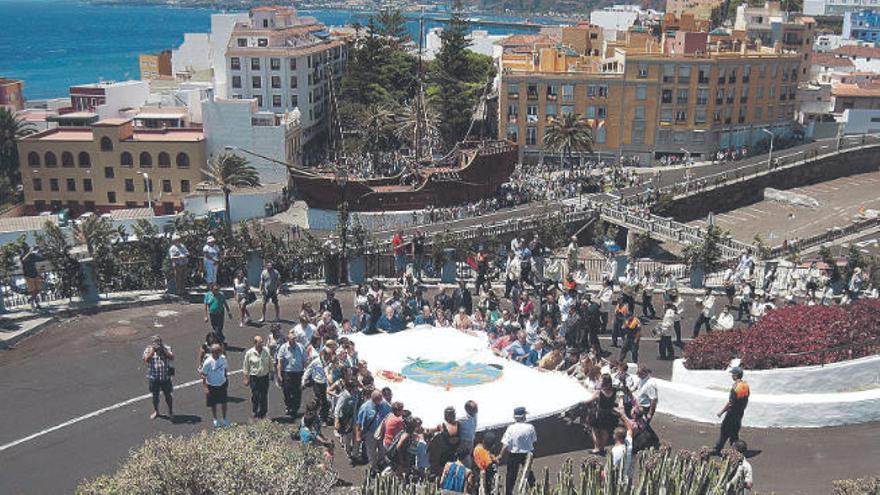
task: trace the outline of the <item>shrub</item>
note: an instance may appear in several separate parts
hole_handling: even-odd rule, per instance
[[[726,450],[721,458],[711,458],[704,452],[673,451],[664,445],[660,448],[640,452],[634,460],[633,481],[628,482],[621,471],[613,471],[610,454],[606,458],[591,456],[583,460],[577,468],[571,459],[566,460],[559,471],[552,476],[549,470],[545,469],[535,486],[527,489],[524,495],[625,495],[667,493],[722,495],[742,493],[741,481],[737,481],[734,476],[742,458],[738,453]],[[373,479],[366,477],[359,492],[363,494],[404,495],[440,495],[440,491],[435,484],[416,484],[393,478],[378,477]]]
[[[295,447],[290,440],[289,429],[270,422],[262,422],[255,425],[242,426],[216,431],[204,431],[189,437],[162,435],[146,441],[142,447],[131,452],[129,457],[116,473],[82,483],[76,491],[81,495],[107,495],[123,493],[132,495],[165,493],[172,494],[265,494],[282,495],[327,493],[336,480],[335,473],[322,467],[322,453],[316,449]]]
[[[841,480],[833,482],[833,495],[875,495],[880,494],[880,478],[875,477],[852,480]]]
[[[880,348],[876,341],[880,336],[880,300],[861,300],[846,306],[792,306],[769,311],[754,327],[702,334],[684,348],[684,356],[688,369],[725,369],[732,358],[739,357],[746,369],[767,369],[824,364],[876,354]]]

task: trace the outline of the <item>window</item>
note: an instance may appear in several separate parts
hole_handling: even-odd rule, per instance
[[[80,168],[90,168],[91,166],[90,155],[86,152],[80,152],[78,156],[78,164]]]
[[[507,130],[507,134],[506,132],[507,139],[515,143],[518,142],[518,127],[515,125],[508,125]]]
[[[547,95],[546,93],[547,100],[554,101],[557,99],[558,95],[558,87],[555,85],[547,85],[546,89],[547,91]]]
[[[290,97],[290,106],[293,107],[297,107],[298,105],[298,95],[294,94],[291,94]]]
[[[634,119],[637,120],[644,120],[645,118],[645,106],[643,105],[637,105],[634,109]]]
[[[743,68],[743,75],[742,79],[743,83],[748,83],[750,80],[751,66],[746,64]]]
[[[124,186],[125,192],[134,192],[135,190],[134,183],[134,179],[128,178],[127,177],[124,181]]]
[[[294,58],[290,58],[289,61],[289,68],[291,71],[295,71],[297,67],[296,59]]]
[[[273,95],[272,98],[272,106],[277,108],[282,106],[282,100],[280,95]]]
[[[698,105],[706,105],[708,101],[708,92],[709,92],[708,88],[697,88],[696,103]]]
[[[261,77],[259,76],[252,76],[252,88],[255,89],[260,89],[262,86]]]
[[[519,84],[517,83],[509,83],[507,88],[507,92],[510,98],[511,97],[518,97],[519,91]]]
[[[75,192],[76,190],[76,180],[72,178],[67,178],[66,181],[66,190],[69,192]]]
[[[74,161],[73,154],[70,152],[64,151],[66,152],[62,152],[61,159],[62,157],[62,167],[68,168],[70,167],[74,167]]]
[[[727,96],[727,100],[726,98],[727,103],[733,103],[735,98],[735,88],[733,87],[729,87],[728,89]]]
[[[643,121],[634,121],[632,126],[631,135],[631,144],[644,144],[646,123]]]
[[[536,99],[538,98],[538,94],[537,85],[531,84],[529,84],[527,90],[527,98],[530,99]]]
[[[598,118],[605,118],[607,115],[606,107],[603,105],[598,105],[596,109],[596,114]]]
[[[557,105],[555,104],[549,104],[549,102],[546,106],[545,111],[545,116],[548,121],[556,117],[557,111]]]
[[[595,131],[595,142],[598,144],[604,144],[606,141],[606,127],[602,126],[603,127],[598,127]]]
[[[764,86],[756,86],[756,95],[755,95],[757,99],[763,99],[764,95]]]
[[[664,64],[663,68],[662,83],[670,83],[674,82],[675,74],[675,64]]]
[[[775,86],[770,86],[768,89],[768,97],[772,99],[773,98],[776,96],[776,90]]]
[[[236,76],[232,76],[232,88],[239,89],[242,87],[241,78],[241,76],[235,75]]]
[[[171,166],[170,155],[165,152],[161,152],[158,154],[157,161],[158,167],[163,168],[168,168]]]
[[[738,119],[738,123],[740,123],[741,124],[745,122],[746,118],[746,108],[742,106],[739,110]]]
[[[190,181],[185,179],[181,181],[181,185],[180,189],[182,193],[189,193],[190,191]]]
[[[88,211],[93,212],[95,209],[95,202],[90,200],[86,200],[88,201],[84,201],[84,208]]]
[[[766,75],[766,66],[767,65],[763,64],[759,66],[759,79],[764,79]]]
[[[673,90],[671,89],[662,89],[661,103],[665,104],[669,104],[672,103],[673,97]]]
[[[647,96],[647,87],[645,86],[637,86],[636,89],[636,100],[646,100]]]
[[[52,168],[57,167],[57,158],[56,156],[53,152],[49,151],[51,152],[46,152],[44,159],[45,165],[47,167]]]
[[[163,179],[162,182],[162,192],[165,193],[172,193],[172,185],[171,180],[167,179]]]
[[[33,178],[32,181],[32,187],[33,191],[42,191],[42,180],[39,178]]]
[[[757,105],[754,109],[754,118],[756,121],[760,121],[763,117],[762,112],[763,114],[763,107]]]
[[[190,168],[190,161],[188,155],[182,152],[177,154],[176,159],[176,166],[179,168]]]
[[[298,85],[298,78],[295,76],[290,76],[290,89],[297,89]]]
[[[538,119],[538,113],[536,105],[527,105],[527,123],[536,123]]]
[[[672,109],[668,108],[664,108],[666,109],[661,109],[660,114],[660,119],[659,119],[661,124],[668,124],[672,122],[673,115],[672,114]]]
[[[92,192],[93,188],[92,179],[88,178],[84,178],[86,179],[83,179],[83,191],[88,192]]]
[[[246,47],[247,45],[247,39],[245,38],[237,38],[237,46],[240,47]]]
[[[711,66],[707,65],[700,65],[698,75],[698,84],[708,84],[711,70]]]
[[[726,107],[723,112],[724,114],[723,118],[724,124],[730,124],[731,122],[732,110],[730,107]]]
[[[748,99],[749,87],[743,84],[741,92],[740,103],[746,103]]]
[[[574,106],[572,105],[562,105],[561,108],[561,114],[564,115],[569,115],[574,113]]]
[[[104,174],[105,178],[111,179],[115,177],[115,172],[113,168],[111,167],[104,167]]]
[[[596,117],[596,106],[592,105],[586,106],[585,117],[591,119]]]
[[[638,70],[637,77],[640,78],[647,78],[648,76],[648,68],[647,64],[639,64],[638,66]]]
[[[108,136],[107,138],[106,136],[101,138],[100,143],[100,147],[101,151],[112,151],[113,149],[113,145],[112,141]]]
[[[258,58],[251,58],[251,70],[260,70],[260,59]]]
[[[721,110],[716,109],[713,114],[713,123],[718,125],[721,121]]]
[[[679,88],[678,91],[677,100],[677,104],[686,104],[688,101],[689,92],[688,89],[684,88]]]
[[[41,163],[40,156],[38,153],[32,151],[28,153],[27,158],[28,165],[31,167],[40,167]]]
[[[123,152],[120,156],[120,163],[121,167],[130,168],[133,166],[133,159],[132,155],[128,152]]]
[[[537,129],[530,126],[526,128],[526,145],[532,146],[536,145],[537,139]]]
[[[58,192],[60,190],[59,186],[59,182],[57,178],[50,178],[50,191],[54,192]]]
[[[267,47],[268,45],[268,39],[266,38],[258,38],[257,43],[258,47]],[[267,20],[264,20],[264,27],[268,27],[267,24]]]
[[[43,200],[37,200],[34,202],[34,206],[36,210],[41,212],[46,210],[46,202]]]
[[[281,67],[281,62],[280,58],[270,58],[270,69],[274,71],[279,71]]]
[[[705,132],[701,131],[693,131],[692,136],[692,142],[694,143],[701,144],[705,143]]]
[[[152,167],[152,159],[151,155],[147,152],[141,152],[139,156],[139,166],[142,168],[148,168]]]
[[[240,58],[236,57],[231,57],[230,62],[231,69],[237,71],[241,69],[241,65]]]
[[[507,113],[509,122],[515,122],[517,118],[518,114],[518,110],[519,106],[515,103],[511,103],[513,104],[508,104]]]
[[[718,78],[717,80],[718,84],[724,84],[726,80],[725,67],[719,67],[718,70]]]
[[[695,112],[694,120],[694,124],[696,125],[705,124],[706,122],[707,117],[707,113],[705,109],[697,109]]]
[[[562,97],[564,101],[574,101],[574,85],[562,85]]]
[[[279,89],[282,87],[281,82],[281,77],[279,76],[271,76],[271,81],[270,79],[271,87],[275,89]]]
[[[263,106],[263,99],[262,95],[255,95],[254,98],[256,99],[258,108]]]
[[[687,121],[687,111],[685,110],[677,110],[675,113],[675,119],[676,123],[683,123]]]
[[[736,83],[737,79],[737,69],[735,68],[731,68],[729,72],[728,82],[731,83]]]
[[[678,79],[678,83],[683,84],[688,84],[690,80],[691,67],[689,65],[679,66]]]

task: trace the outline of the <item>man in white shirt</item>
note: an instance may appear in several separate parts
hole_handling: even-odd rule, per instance
[[[747,448],[746,442],[739,440],[734,443],[733,447],[741,454],[744,456],[733,477],[726,487],[728,492],[734,488],[737,484],[742,483],[743,490],[742,494],[750,494],[753,487],[753,472],[751,464],[748,461],[745,456]]]
[[[618,409],[618,413],[626,428],[618,427],[614,429],[614,445],[611,450],[612,456],[612,464],[614,472],[614,476],[618,476],[620,472],[629,480],[632,476],[632,461],[633,439],[633,425],[622,409]]]
[[[720,314],[714,319],[713,324],[713,329],[722,331],[731,330],[734,325],[734,317],[730,310],[730,306],[724,306]]]
[[[693,328],[692,338],[697,338],[700,332],[701,327],[705,327],[707,332],[711,331],[710,324],[713,314],[713,310],[715,302],[715,298],[712,294],[712,289],[706,288],[704,297],[701,299],[696,299],[701,309]]]
[[[207,286],[217,281],[217,273],[219,269],[220,259],[220,249],[216,244],[214,236],[208,236],[206,240],[206,244],[203,248],[203,261],[205,273],[205,279]]]
[[[229,422],[227,416],[227,390],[228,386],[227,371],[227,361],[220,344],[213,344],[210,349],[210,353],[205,359],[199,371],[205,389],[207,406],[211,408],[213,418],[213,425],[215,428],[220,426],[229,427]],[[222,418],[222,422],[218,419],[217,412],[217,405],[221,405]]]
[[[658,393],[656,383],[651,375],[652,371],[644,365],[640,365],[637,373],[638,381],[635,385],[635,391],[633,392],[634,400],[644,412],[646,421],[650,423],[655,413],[658,402]]]
[[[512,495],[515,489],[516,481],[520,467],[524,466],[529,454],[534,451],[534,444],[537,440],[537,435],[534,426],[526,422],[527,410],[523,407],[516,407],[514,411],[514,423],[507,427],[502,438],[502,448],[499,459],[507,455],[506,495]],[[530,486],[534,484],[534,477],[530,470],[527,474]]]
[[[177,235],[173,239],[172,244],[169,249],[169,257],[174,276],[175,286],[175,293],[181,297],[185,292],[186,278],[186,270],[189,256],[189,252]]]
[[[295,332],[297,342],[306,348],[311,342],[311,340],[316,331],[315,326],[311,324],[308,318],[305,314],[300,314],[299,323],[293,328],[294,334]]]

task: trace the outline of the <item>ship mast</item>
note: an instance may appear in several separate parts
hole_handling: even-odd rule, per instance
[[[418,62],[418,67],[417,71],[418,83],[417,93],[415,103],[415,113],[416,119],[414,133],[414,141],[415,161],[417,165],[421,159],[422,151],[422,111],[423,79],[422,73],[424,32],[424,9],[422,9],[419,18]]]

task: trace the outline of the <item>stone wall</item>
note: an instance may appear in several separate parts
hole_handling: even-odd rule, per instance
[[[705,217],[710,213],[721,213],[758,202],[763,200],[763,190],[768,187],[783,190],[815,184],[847,176],[880,170],[880,154],[875,150],[855,150],[843,154],[818,160],[814,162],[781,170],[742,181],[738,181],[722,187],[714,188],[676,200],[666,214],[681,222],[687,222]]]

